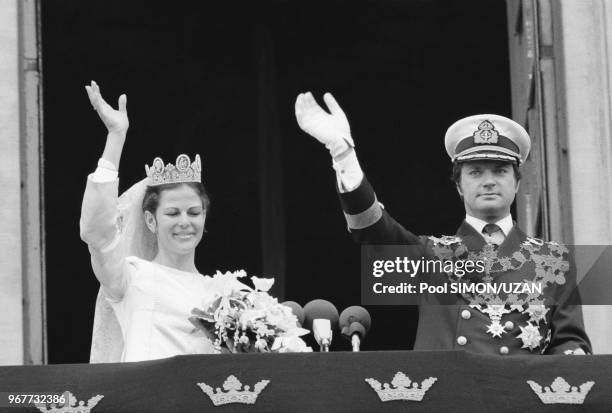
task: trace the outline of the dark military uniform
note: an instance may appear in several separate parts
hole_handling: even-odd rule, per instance
[[[422,256],[439,258],[446,253],[489,254],[495,257],[492,278],[497,282],[521,282],[525,280],[535,280],[548,285],[544,292],[549,298],[554,296],[556,305],[509,305],[509,300],[495,302],[495,298],[456,294],[456,305],[420,305],[419,310],[419,323],[414,350],[461,349],[482,354],[520,355],[531,354],[567,354],[579,348],[590,354],[592,348],[583,327],[582,311],[575,294],[570,301],[564,292],[574,293],[575,278],[570,268],[565,247],[528,237],[515,225],[499,247],[486,243],[484,238],[472,226],[465,222],[460,226],[455,237],[438,238],[415,235],[405,229],[390,216],[376,199],[374,191],[365,178],[354,191],[338,194],[353,238],[357,243],[419,245]]]

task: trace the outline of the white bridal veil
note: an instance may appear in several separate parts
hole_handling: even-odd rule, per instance
[[[142,203],[147,185],[147,177],[131,187],[119,197],[118,202],[119,213],[118,224],[119,231],[116,248],[123,248],[123,257],[134,256],[151,261],[157,253],[157,244],[155,236],[146,227],[142,210]],[[101,363],[120,362],[123,350],[123,339],[119,324],[113,309],[103,295],[102,289],[100,289],[97,296],[95,311],[90,358],[90,363]]]

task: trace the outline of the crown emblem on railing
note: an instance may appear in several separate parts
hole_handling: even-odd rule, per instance
[[[583,404],[585,399],[595,382],[593,381],[584,382],[578,389],[576,386],[570,386],[564,378],[558,376],[553,382],[550,387],[547,386],[543,388],[537,383],[531,380],[526,381],[544,404]]]
[[[419,382],[412,382],[403,372],[397,372],[393,378],[390,386],[388,383],[381,384],[378,380],[371,378],[367,378],[365,379],[376,392],[382,402],[397,400],[422,401],[425,394],[429,389],[438,379],[434,377],[430,377],[422,381],[419,388]]]
[[[89,399],[85,405],[85,401],[79,401],[71,392],[67,391],[63,393],[63,397],[67,398],[62,404],[61,402],[55,403],[50,403],[46,405],[38,404],[36,406],[41,412],[48,413],[90,413],[92,410],[104,396],[102,395],[97,395]]]
[[[246,385],[244,386],[244,390],[242,390],[243,385],[234,375],[230,375],[223,384],[223,390],[217,387],[213,392],[213,388],[205,383],[197,383],[203,392],[207,394],[215,406],[233,403],[251,404],[255,404],[257,398],[263,389],[267,386],[270,381],[268,380],[261,380],[254,385],[253,391],[250,391],[250,386]]]
[[[148,186],[155,186],[165,184],[192,182],[201,182],[201,160],[199,155],[196,155],[192,164],[188,155],[182,154],[177,157],[175,166],[170,163],[165,165],[162,159],[158,157],[154,159],[151,167],[145,165],[146,173],[149,181]]]

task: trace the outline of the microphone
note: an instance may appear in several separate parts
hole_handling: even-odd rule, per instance
[[[360,306],[352,306],[345,309],[341,314],[339,318],[339,324],[342,335],[346,338],[351,341],[353,351],[356,352],[360,351],[361,340],[365,337],[371,326],[371,318],[369,312],[364,308]]]
[[[280,304],[286,306],[291,309],[293,314],[297,317],[300,328],[304,323],[304,321],[305,315],[304,310],[300,304],[294,301],[286,301]]]
[[[312,329],[315,339],[319,345],[321,351],[328,352],[332,341],[333,330],[338,328],[338,321],[339,317],[337,309],[331,302],[321,299],[317,299],[311,301],[304,306],[305,318],[304,323],[307,328]]]

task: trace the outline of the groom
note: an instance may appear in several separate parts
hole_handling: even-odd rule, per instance
[[[467,251],[478,255],[493,254],[497,263],[503,263],[502,269],[496,272],[494,281],[517,282],[528,280],[540,282],[556,293],[576,283],[565,266],[563,247],[526,236],[514,223],[510,211],[521,180],[520,167],[529,154],[530,139],[526,131],[511,119],[496,115],[477,115],[459,120],[448,129],[445,139],[446,150],[452,161],[454,183],[465,207],[466,217],[454,237],[439,238],[414,235],[399,224],[386,212],[360,167],[347,117],[329,92],[323,98],[330,112],[321,109],[310,92],[298,95],[295,106],[297,122],[302,129],[327,147],[332,157],[342,209],[354,240],[359,243],[420,245],[431,256],[446,248],[448,252]],[[545,305],[545,296],[534,296],[524,305],[486,305],[492,297],[473,297],[457,294],[456,305],[421,305],[415,350],[458,349],[484,354],[513,355],[536,354],[587,354],[591,352],[590,342],[584,330],[581,306],[567,304]]]

